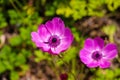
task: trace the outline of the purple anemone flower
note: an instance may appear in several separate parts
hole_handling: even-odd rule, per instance
[[[104,40],[98,37],[93,39],[90,38],[86,39],[84,44],[84,48],[81,50],[80,51],[79,55],[82,62],[88,66],[86,67],[92,68],[100,66],[98,67],[102,68],[106,68],[110,67],[110,60],[114,58],[117,54],[118,53],[117,48],[115,44],[111,43],[107,44],[104,48]]]
[[[69,28],[65,28],[64,22],[59,18],[57,17],[53,18],[52,20],[48,21],[44,24],[41,24],[39,27],[37,32],[32,32],[31,34],[33,43],[34,41],[36,45],[36,46],[40,48],[42,50],[46,52],[49,52],[51,54],[59,54],[61,52],[65,51],[71,44],[73,40],[73,36]]]

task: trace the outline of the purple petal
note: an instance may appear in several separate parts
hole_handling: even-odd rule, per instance
[[[56,17],[52,19],[53,27],[54,25],[54,30],[55,34],[60,36],[60,35],[64,34],[65,29],[64,31],[65,27],[64,23],[61,19],[61,18]]]
[[[56,17],[51,20],[53,21],[47,21],[45,25],[49,32],[53,35],[58,35],[59,36],[63,34],[64,32],[64,30],[65,26],[63,21],[59,18]]]
[[[72,33],[69,28],[65,28],[65,30],[64,35],[60,36],[62,40],[63,38],[64,40],[64,38],[68,40],[70,42],[74,41],[73,40],[73,36]]]
[[[89,64],[92,60],[90,57],[90,52],[84,49],[82,49],[81,51],[80,49],[79,56],[81,60],[84,64]]]
[[[42,24],[39,26],[38,33],[43,42],[48,42],[49,36],[50,38],[50,33],[49,32],[45,26],[45,25]]]
[[[70,30],[68,29],[70,28],[66,28],[65,31],[64,38],[61,39],[60,44],[61,45],[59,45],[55,48],[51,48],[52,52],[58,54],[61,52],[67,50],[65,49],[69,49],[68,48],[71,44],[73,40],[73,36]]]
[[[98,67],[98,65],[99,65],[97,61],[91,61],[91,63],[87,64],[87,67],[92,68]]]
[[[84,57],[88,56],[87,57],[91,55],[91,52],[83,48],[83,49],[80,50],[80,56],[86,56]]]
[[[39,36],[37,32],[33,32],[31,33],[32,39],[32,41],[35,42],[42,42],[42,41]]]
[[[37,32],[33,32],[31,33],[32,39],[32,41],[35,42],[36,46],[40,48],[44,51],[48,51],[50,48],[46,43],[45,45],[39,36]]]
[[[112,44],[107,44],[103,50],[103,54],[105,55],[105,58],[111,59],[115,57],[117,55],[118,51],[117,50],[117,46],[116,45],[111,43]]]
[[[110,62],[108,61],[101,61],[99,64],[100,68],[109,68],[110,66]]]
[[[94,43],[93,39],[89,38],[87,39],[86,39],[84,44],[84,48],[90,51],[94,50]]]
[[[52,36],[53,34],[54,36],[55,31],[54,26],[52,22],[53,21],[47,21],[45,25],[48,30]]]
[[[50,50],[50,46],[49,48],[48,44],[43,44],[42,47],[39,47],[40,49],[46,52],[48,52]],[[39,45],[38,44],[38,46],[39,46]]]
[[[104,40],[102,38],[98,37],[97,37],[95,38],[94,39],[94,44],[95,42],[94,46],[97,48],[95,49],[102,49],[104,46]]]

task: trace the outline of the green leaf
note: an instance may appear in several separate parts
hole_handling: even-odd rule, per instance
[[[9,10],[8,9],[8,13],[10,17],[11,18],[17,18],[18,16],[17,12],[13,9]]]
[[[8,57],[9,61],[11,64],[12,65],[14,66],[14,62],[16,61],[16,55],[17,57],[16,53],[12,52]]]
[[[64,62],[67,62],[68,63],[74,59],[77,55],[76,56],[77,49],[74,47],[72,47],[64,53],[63,54],[62,60],[60,59],[61,60],[57,60],[56,65],[60,66],[64,64]]]
[[[16,56],[16,60],[14,64],[16,65],[14,66],[19,66],[25,64],[26,60],[25,56],[21,55],[23,54],[19,54]]]
[[[7,26],[7,22],[6,22],[5,18],[1,12],[0,14],[0,28],[3,28]]]
[[[10,80],[19,80],[19,76],[18,72],[14,71],[11,71],[10,76]]]
[[[6,60],[8,57],[8,56],[11,52],[11,48],[9,46],[5,45],[0,52],[0,59]]]
[[[19,72],[20,74],[21,75],[25,75],[27,73],[25,72],[29,70],[29,65],[23,64],[25,65],[21,65],[20,68],[23,69]]]
[[[47,16],[53,16],[55,13],[55,7],[53,6],[49,6],[47,5],[48,8],[46,9],[45,14]]]
[[[6,71],[6,68],[2,61],[0,61],[0,73],[4,73],[2,72]]]
[[[107,25],[109,26],[105,26],[104,25],[103,30],[107,35],[109,35],[111,43],[112,42],[114,42],[113,37],[114,34],[116,30],[116,26],[114,25]]]
[[[42,51],[38,50],[35,51],[35,57],[36,55],[35,61],[38,62],[46,58],[44,54],[43,55]]]
[[[22,49],[21,51],[21,55],[22,54],[27,58],[33,54],[29,51],[30,50]]]
[[[76,54],[76,50],[77,51],[75,47],[70,47],[70,49],[66,51],[66,54],[64,56],[64,60],[68,62],[77,56]]]
[[[22,40],[20,36],[15,36],[9,39],[9,41],[10,45],[15,46],[17,46],[21,44],[22,42]]]
[[[36,55],[35,60],[37,62],[38,62],[45,59],[47,60],[51,60],[51,59],[48,54],[49,53],[43,53],[42,51],[38,50],[35,51],[35,57]]]
[[[10,64],[9,60],[4,60],[3,62],[5,68],[6,66],[6,69],[11,70],[13,70],[13,65]]]
[[[20,30],[20,35],[23,40],[25,40],[30,39],[31,35],[30,37],[30,29],[28,28],[21,27]]]
[[[10,18],[10,23],[14,25],[15,24],[21,23],[22,21],[20,18],[20,17],[17,12],[13,9],[9,9],[8,12],[8,14]],[[22,13],[21,14],[22,16]]]
[[[120,8],[120,0],[106,0],[106,2],[107,6],[110,11],[115,11],[119,6]]]

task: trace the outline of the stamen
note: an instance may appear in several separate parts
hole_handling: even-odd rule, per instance
[[[54,37],[52,40],[52,43],[56,43],[57,41],[56,37],[55,39]]]
[[[54,47],[54,48],[58,46],[60,44],[60,40],[58,36],[55,35],[50,37],[48,43],[49,41],[49,45],[50,47]]]
[[[93,59],[98,61],[99,60],[102,58],[102,54],[98,51],[96,51],[92,53],[92,57]]]

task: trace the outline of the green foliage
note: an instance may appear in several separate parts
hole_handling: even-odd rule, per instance
[[[106,0],[106,3],[109,10],[112,11],[116,10],[119,6],[120,8],[120,0]]]
[[[7,26],[7,23],[2,13],[0,11],[0,28],[3,28]]]
[[[83,37],[80,37],[80,33],[78,33],[77,29],[73,27],[72,29],[71,29],[74,36],[74,39],[78,42],[80,42],[81,39],[79,39]]]
[[[104,25],[103,30],[107,35],[109,35],[111,43],[112,42],[114,42],[113,37],[114,34],[116,30],[116,26],[114,25],[107,25],[109,26],[105,26]]]
[[[15,36],[11,38],[10,39],[9,41],[11,46],[17,46],[21,44],[22,42],[22,41],[20,36]]]
[[[73,26],[74,23],[78,20],[88,16],[96,16],[100,17],[110,13],[111,14],[116,12],[116,11],[120,6],[120,1],[118,0],[67,0],[51,0],[53,1],[45,0],[20,0],[22,1],[16,0],[0,0],[0,35],[5,35],[5,42],[6,42],[1,48],[1,42],[0,45],[0,75],[6,71],[10,71],[10,80],[19,80],[20,75],[24,75],[29,68],[28,61],[30,58],[34,56],[33,60],[37,63],[41,62],[43,60],[49,61],[50,64],[47,65],[49,65],[54,64],[54,69],[63,69],[64,64],[68,64],[70,66],[67,66],[70,70],[68,74],[69,77],[68,80],[75,80],[74,75],[80,74],[78,73],[81,69],[79,71],[76,65],[78,61],[77,59],[79,55],[79,48],[80,50],[82,46],[83,48],[83,43],[85,39],[86,36],[82,36],[81,32],[77,29],[77,26]],[[42,23],[54,16],[61,16],[64,21],[70,25],[69,28],[71,28],[72,34],[73,32],[75,44],[69,48],[66,52],[60,54],[60,57],[56,56],[51,56],[50,54],[42,52],[42,51],[38,49],[37,50],[35,45],[31,40],[31,32],[33,31],[37,31],[38,26]],[[88,70],[95,73],[96,74],[91,77],[93,77],[97,80],[119,80],[119,78],[120,70],[119,68],[117,68],[113,70],[109,69],[105,70]],[[115,25],[107,25],[109,26],[104,26],[103,31],[110,37],[110,41],[114,42],[113,41],[113,35],[115,31]],[[11,26],[14,26],[13,31],[11,30]],[[105,72],[105,77],[104,75],[101,71]],[[16,70],[16,68],[20,69],[21,70]],[[34,2],[29,2],[29,1],[33,1]],[[81,70],[81,75],[82,73],[83,72]],[[83,75],[87,75],[85,74],[83,74]],[[0,39],[1,41],[1,36]]]
[[[20,75],[24,75],[29,68],[29,66],[27,64],[27,60],[32,54],[30,53],[32,53],[30,49],[28,49],[29,46],[30,48],[33,44],[31,40],[31,31],[33,31],[37,30],[38,26],[42,21],[42,19],[39,15],[38,12],[34,12],[34,8],[32,7],[27,7],[24,12],[24,9],[20,11],[20,10],[16,8],[9,9],[4,12],[8,15],[3,15],[5,14],[3,13],[0,13],[0,29],[3,28],[7,27],[8,25],[8,30],[10,25],[14,26],[14,27],[18,33],[13,33],[15,34],[9,37],[11,38],[8,38],[8,43],[10,44],[5,44],[1,50],[0,53],[0,74],[1,74],[6,71],[10,71],[10,80],[19,80],[19,72],[20,74]],[[16,68],[19,68],[20,70],[21,71],[17,71]],[[1,11],[3,11],[5,10],[0,8]],[[1,35],[2,34],[4,33],[0,31]],[[19,1],[18,1],[14,1],[17,2],[18,5]],[[9,5],[7,4],[6,4],[7,6]],[[13,6],[15,7],[15,5]]]
[[[35,50],[35,57],[36,55],[35,61],[38,62],[42,61],[43,60],[51,60],[50,55],[49,57],[48,53],[43,53],[43,52],[39,50]]]
[[[68,64],[69,63],[75,58],[76,58],[78,51],[75,47],[70,47],[67,51],[62,54],[64,55],[61,55],[61,60],[60,58],[56,61],[56,65],[59,66],[61,66],[66,63]]]
[[[81,1],[77,0],[70,0],[72,1],[68,2],[68,5],[65,5],[65,4],[61,2],[58,6],[56,12],[58,15],[62,15],[61,14],[68,18],[68,17],[72,16],[74,20],[80,19],[85,16],[87,15],[86,7],[87,5],[86,6],[86,1],[82,0]],[[73,5],[74,5],[74,6],[73,7]]]
[[[14,10],[10,9],[12,10],[8,10],[8,14],[10,18],[10,24],[14,25],[15,24],[20,24],[21,22],[21,20],[19,19],[21,19],[17,12],[13,9]]]
[[[0,56],[0,64],[1,62],[0,67],[1,65],[0,71],[1,73],[5,71],[7,69],[12,70],[13,69],[13,65],[10,64],[12,63],[8,61],[9,57],[8,54],[11,53],[11,48],[8,46],[4,46],[4,47],[0,52],[1,53]]]
[[[118,68],[116,69],[107,69],[103,70],[99,69],[96,73],[96,79],[94,80],[105,80],[103,79],[112,80],[119,80],[120,78],[118,77],[120,73],[120,69]],[[109,74],[109,75],[108,76],[108,74]]]
[[[0,73],[7,71],[5,70],[7,69],[3,66],[5,66],[2,61],[0,64]]]
[[[23,64],[25,64],[26,60],[24,55],[20,54],[16,56],[16,60],[14,64],[15,66],[19,66]]]
[[[97,0],[99,1],[93,0],[89,0],[87,5],[88,11],[88,16],[96,16],[100,17],[104,15],[104,9],[101,9],[104,4],[104,0]]]
[[[10,80],[19,80],[19,77],[18,72],[14,71],[12,71],[10,75]]]
[[[27,65],[25,64],[26,60],[26,56],[23,56],[25,55],[18,53],[17,55],[16,53],[12,51],[10,47],[6,45],[7,46],[4,46],[0,52],[1,53],[0,56],[0,63],[1,67],[0,65],[1,69],[0,67],[0,73],[5,72],[3,71],[8,70],[13,71],[15,67],[17,67],[23,65]]]
[[[107,10],[103,8],[106,4],[108,9],[108,10],[113,11],[115,11],[119,6],[120,8],[120,2],[119,0],[115,1],[117,0],[96,0],[98,1],[94,0],[69,0],[65,2],[66,1],[61,1],[61,2],[57,0],[54,0],[54,2],[50,4],[54,6],[46,6],[47,8],[46,13],[45,11],[47,17],[48,16],[53,16],[55,13],[55,11],[57,15],[62,15],[67,18],[70,18],[71,17],[75,20],[77,20],[82,18],[86,16],[97,16],[99,17],[104,16],[107,11]]]
[[[55,14],[55,7],[50,5],[48,5],[47,7],[46,5],[46,10],[45,15],[47,16],[51,16]]]

